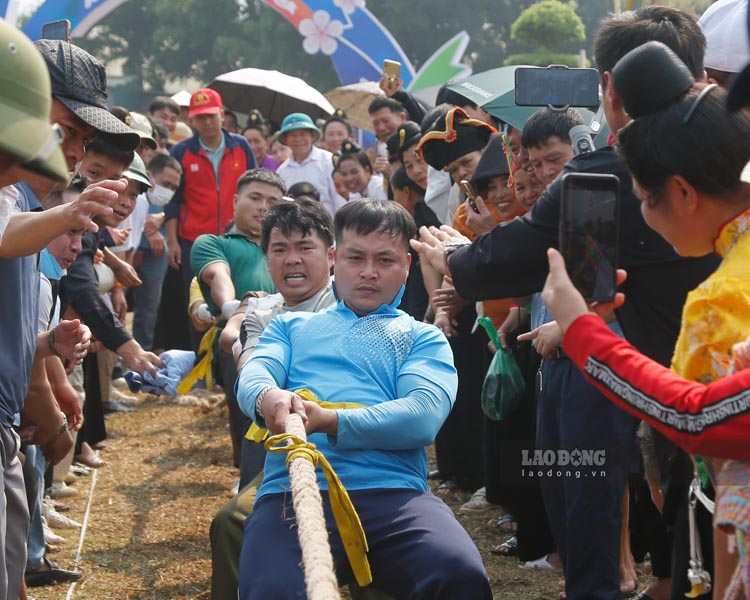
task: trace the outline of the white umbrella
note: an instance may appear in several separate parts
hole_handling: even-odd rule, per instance
[[[336,109],[341,108],[347,113],[347,119],[352,125],[368,131],[374,131],[368,109],[370,104],[376,97],[385,95],[377,82],[364,81],[357,83],[338,87],[326,93],[325,96]]]
[[[248,114],[253,109],[258,109],[265,117],[280,123],[289,113],[304,112],[314,119],[328,116],[334,112],[334,108],[322,94],[301,79],[287,75],[281,72],[251,68],[244,68],[217,76],[208,86],[220,93],[225,106],[232,110]]]

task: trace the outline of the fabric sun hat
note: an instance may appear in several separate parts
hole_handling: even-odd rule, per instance
[[[137,153],[134,153],[134,157],[128,168],[124,171],[123,176],[128,179],[133,180],[146,185],[148,187],[152,187],[152,184],[148,176],[146,167],[143,161]]]
[[[219,114],[223,107],[222,99],[219,93],[212,89],[204,88],[198,90],[192,94],[189,107],[189,117],[192,118],[199,115],[210,114]]]
[[[153,136],[153,129],[147,117],[139,113],[134,112],[130,112],[131,121],[129,126],[138,133],[142,141],[148,145],[153,150],[157,150],[157,143]]]
[[[496,129],[484,122],[470,117],[463,109],[456,107],[439,116],[433,121],[425,131],[419,143],[417,151],[428,164],[437,170],[442,170],[453,161],[471,152],[483,149]]]
[[[698,20],[698,24],[702,31],[706,40],[706,50],[704,58],[705,67],[720,71],[735,73],[740,72],[750,60],[750,44],[746,27],[748,4],[747,0],[720,0],[710,6]]]
[[[58,181],[65,182],[70,178],[66,161],[60,146],[64,135],[59,127],[50,124],[50,113],[52,102],[52,94],[49,74],[44,61],[32,42],[19,30],[0,18],[0,149],[20,159],[28,169]]]
[[[279,133],[279,137],[282,143],[286,144],[285,139],[287,133],[291,131],[305,129],[315,132],[315,137],[313,141],[317,141],[320,136],[320,130],[314,123],[311,117],[304,113],[292,113],[287,115],[282,122],[281,129]]]
[[[111,113],[107,107],[106,72],[102,64],[86,51],[66,41],[41,39],[34,42],[46,62],[52,82],[52,95],[61,102],[81,120],[98,131],[107,142],[119,149],[127,151],[136,149],[140,143],[140,136]]]
[[[181,121],[177,121],[174,132],[170,135],[169,142],[173,144],[193,136],[193,132],[191,128],[185,123]]]

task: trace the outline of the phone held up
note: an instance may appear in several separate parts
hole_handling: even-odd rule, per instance
[[[479,210],[476,204],[476,200],[477,192],[474,185],[470,181],[466,180],[461,180],[459,184],[462,190],[465,194],[473,211],[478,214]]]
[[[620,182],[618,176],[612,175],[577,173],[568,173],[561,178],[563,188],[560,219],[559,244],[571,280],[587,301],[609,302],[614,300],[616,292],[616,271],[618,263],[619,242]]]
[[[599,106],[599,82],[597,69],[588,68],[572,68],[562,65],[551,65],[547,67],[518,67],[515,72],[515,103],[519,106],[551,106],[556,108],[575,107],[595,108]]]
[[[71,24],[68,19],[63,19],[57,21],[49,22],[43,25],[42,30],[42,39],[71,41],[71,37],[70,32]]]
[[[388,80],[389,84],[393,85],[397,85],[400,78],[400,73],[401,65],[399,62],[385,59],[383,65],[383,76]]]

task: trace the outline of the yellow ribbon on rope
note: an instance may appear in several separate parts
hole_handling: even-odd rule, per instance
[[[215,338],[222,329],[216,326],[212,326],[204,335],[200,342],[198,356],[203,352],[203,357],[193,368],[181,382],[177,388],[178,394],[186,394],[191,390],[196,381],[201,379],[205,379],[207,389],[210,390],[213,386],[213,380],[212,365],[214,354],[213,350]]]
[[[372,575],[367,557],[368,547],[366,536],[357,513],[343,484],[323,453],[316,448],[315,444],[303,440],[291,434],[272,435],[265,442],[266,451],[277,453],[288,453],[286,462],[287,468],[295,458],[306,458],[316,467],[320,464],[327,481],[330,504],[344,547],[349,562],[358,584],[363,587],[372,583]],[[305,400],[317,403],[322,407],[332,409],[348,409],[365,407],[361,404],[348,402],[328,402],[319,400],[311,390],[303,388],[294,392]],[[254,425],[261,434],[260,442],[268,432]],[[290,439],[290,444],[280,445]]]
[[[302,388],[295,391],[294,393],[301,397],[303,400],[313,402],[324,408],[335,410],[343,410],[357,408],[362,408],[367,406],[359,403],[345,402],[330,402],[321,400],[310,390],[306,388]],[[259,426],[255,423],[252,423],[245,436],[246,439],[259,443],[263,442],[269,434],[268,430]]]

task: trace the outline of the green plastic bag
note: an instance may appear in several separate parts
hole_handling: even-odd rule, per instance
[[[489,419],[496,421],[500,421],[511,415],[519,406],[522,395],[525,390],[525,380],[511,351],[502,349],[499,337],[490,319],[482,316],[478,321],[485,329],[497,349],[496,353],[489,367],[484,381],[481,398],[482,410]]]

